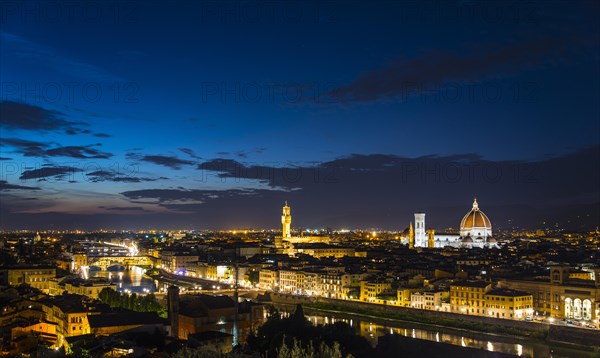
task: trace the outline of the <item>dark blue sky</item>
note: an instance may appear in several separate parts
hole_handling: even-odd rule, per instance
[[[276,227],[280,204],[288,198],[296,210],[295,225],[310,227],[374,227],[404,229],[413,211],[429,211],[428,222],[438,228],[456,226],[475,195],[498,227],[542,227],[556,224],[577,229],[598,226],[600,121],[599,6],[595,1],[474,2],[466,1],[297,2],[245,1],[215,2],[24,2],[4,2],[0,16],[1,133],[0,228],[148,228]]]

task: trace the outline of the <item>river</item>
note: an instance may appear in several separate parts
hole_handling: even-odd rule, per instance
[[[500,335],[493,335],[475,332],[441,328],[437,329],[420,326],[416,323],[363,317],[359,315],[341,313],[317,312],[305,308],[306,316],[312,324],[330,324],[341,321],[346,323],[353,327],[357,333],[366,338],[374,347],[377,343],[378,337],[388,334],[396,334],[417,339],[446,343],[458,346],[476,348],[491,351],[511,354],[517,356],[535,358],[547,357],[558,358],[591,358],[599,356],[591,352],[561,347],[551,346],[545,342]],[[289,312],[283,312],[283,315],[289,315]]]
[[[156,286],[152,278],[144,274],[145,270],[139,267],[135,266],[131,270],[111,271],[101,270],[103,271],[88,271],[86,274],[90,277],[101,277],[109,280],[117,285],[117,291],[121,292],[144,293],[156,292]]]

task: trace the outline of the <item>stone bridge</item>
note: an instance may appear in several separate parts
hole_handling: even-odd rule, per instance
[[[127,270],[134,266],[138,266],[143,267],[152,266],[152,262],[150,258],[146,256],[105,256],[103,257],[89,258],[88,263],[89,266],[96,266],[101,268],[105,270],[110,266],[119,265],[124,266]]]

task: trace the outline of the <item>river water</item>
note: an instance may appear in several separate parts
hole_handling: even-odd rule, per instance
[[[551,346],[544,342],[497,335],[488,335],[481,333],[448,329],[442,329],[418,328],[418,324],[380,319],[371,319],[351,314],[341,313],[337,314],[312,312],[308,309],[304,312],[309,312],[306,316],[312,324],[330,324],[341,321],[346,323],[353,327],[357,333],[366,338],[374,347],[377,343],[378,337],[388,334],[398,334],[406,337],[450,344],[458,346],[475,348],[491,351],[511,354],[516,356],[536,358],[548,357],[557,358],[590,358],[599,356],[591,352]],[[289,312],[283,312],[283,315],[289,315]]]
[[[139,267],[135,266],[129,270],[111,271],[101,270],[103,271],[88,271],[87,275],[90,277],[101,277],[109,280],[117,285],[117,291],[121,292],[144,293],[156,292],[156,286],[152,278],[144,274],[145,270]]]

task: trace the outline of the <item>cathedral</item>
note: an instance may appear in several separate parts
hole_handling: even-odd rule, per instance
[[[492,227],[491,222],[487,216],[480,210],[476,199],[475,198],[472,208],[463,218],[460,224],[459,234],[435,234],[434,230],[425,230],[425,213],[415,213],[415,225],[413,231],[412,226],[408,236],[408,243],[409,247],[442,248],[448,246],[462,248],[498,248],[496,240],[492,236]]]

